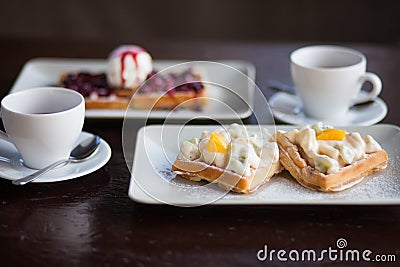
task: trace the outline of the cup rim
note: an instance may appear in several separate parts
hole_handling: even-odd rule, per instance
[[[342,71],[351,69],[356,67],[366,62],[366,56],[361,52],[357,50],[350,48],[342,46],[334,45],[313,45],[301,47],[295,50],[290,53],[290,62],[295,65],[303,68],[318,71],[329,72]],[[356,63],[347,66],[330,68],[316,67],[310,66],[307,64],[301,63],[294,58],[300,53],[307,51],[308,50],[329,50],[333,51],[334,50],[351,54],[359,57],[360,61]]]
[[[6,95],[1,101],[1,109],[7,110],[8,112],[12,112],[12,113],[24,116],[41,117],[45,117],[56,116],[67,113],[79,108],[85,102],[84,97],[80,93],[73,90],[61,87],[53,87],[49,86],[51,87],[36,87],[27,89]],[[79,103],[65,110],[49,113],[38,114],[21,112],[14,109],[12,109],[6,106],[5,103],[8,99],[12,97],[16,97],[19,95],[30,93],[34,91],[38,91],[40,90],[55,91],[59,91],[66,92],[72,94],[76,96],[80,99]]]

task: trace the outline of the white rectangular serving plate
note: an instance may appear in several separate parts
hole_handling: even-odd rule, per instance
[[[357,131],[363,136],[370,134],[379,142],[389,155],[388,167],[365,178],[362,182],[347,190],[335,193],[326,193],[314,191],[303,187],[296,182],[286,170],[272,177],[270,181],[251,194],[241,194],[230,192],[218,199],[221,191],[216,184],[211,184],[207,187],[174,175],[171,171],[171,166],[179,152],[179,145],[184,140],[188,140],[194,137],[200,137],[203,130],[213,131],[218,126],[212,125],[199,126],[159,125],[146,126],[140,129],[137,136],[132,173],[129,190],[129,197],[135,201],[150,204],[165,204],[189,206],[206,204],[249,205],[269,205],[273,204],[296,205],[302,204],[313,205],[335,204],[340,205],[379,205],[400,204],[400,128],[393,125],[382,124],[372,126],[344,127],[349,131]],[[276,129],[287,130],[294,129],[294,126],[281,126],[277,125]],[[248,125],[249,132],[257,131],[258,126]],[[271,133],[275,132],[275,127],[271,125],[264,125]]]
[[[209,91],[209,97],[216,101],[209,101],[209,105],[201,111],[184,109],[171,112],[168,110],[155,110],[150,112],[146,110],[115,110],[106,109],[86,110],[86,117],[91,118],[122,118],[125,116],[131,118],[152,118],[191,119],[195,117],[218,119],[228,119],[247,118],[252,114],[253,104],[253,98],[255,75],[255,69],[254,65],[246,61],[234,60],[225,60],[221,61],[214,61],[222,64],[207,64],[207,68],[196,68],[202,77],[211,83],[205,86],[211,87]],[[101,73],[106,71],[107,61],[104,59],[83,59],[61,58],[36,58],[27,62],[24,66],[10,91],[12,93],[34,87],[53,86],[58,86],[61,75],[68,72],[78,72]],[[188,60],[154,60],[153,65],[154,69],[159,71],[171,66],[190,61]],[[232,89],[232,93],[226,93],[226,88]],[[223,87],[216,86],[215,84],[223,85]],[[233,71],[232,68],[233,68],[239,71]],[[226,104],[230,107],[226,109]]]

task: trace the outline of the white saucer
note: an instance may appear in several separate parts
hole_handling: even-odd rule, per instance
[[[382,120],[387,115],[387,107],[384,101],[380,98],[376,98],[374,103],[364,106],[357,107],[349,110],[346,115],[341,118],[335,119],[326,119],[326,120],[308,117],[303,111],[301,107],[302,106],[301,101],[297,96],[283,92],[278,92],[269,99],[269,104],[274,115],[274,117],[283,122],[296,125],[301,125],[312,124],[319,121],[335,126],[368,126],[376,123]]]
[[[95,154],[85,161],[78,163],[70,163],[52,170],[32,182],[38,183],[62,181],[77,178],[86,175],[99,169],[107,163],[111,156],[111,149],[107,142],[102,139],[100,145]],[[0,140],[0,177],[10,180],[14,180],[31,174],[36,171],[23,165],[21,157],[15,147],[11,144],[3,140]],[[77,144],[93,135],[86,132],[82,132],[76,143]]]

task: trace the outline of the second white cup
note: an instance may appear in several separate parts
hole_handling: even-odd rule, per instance
[[[325,119],[330,118],[339,118],[345,115],[352,105],[370,100],[378,96],[381,91],[382,85],[380,78],[375,73],[366,72],[367,61],[365,56],[362,53],[352,49],[338,46],[328,46],[322,45],[305,47],[294,51],[290,56],[291,66],[291,74],[296,91],[302,102],[305,113],[312,117]],[[361,92],[362,84],[368,80],[372,85],[372,90],[369,92]]]
[[[85,112],[85,104],[84,99],[81,94],[69,89],[50,87],[41,87],[22,91],[8,95],[1,101],[1,116],[6,133],[0,131],[0,138],[13,143],[21,155],[25,165],[31,168],[40,169],[59,160],[67,159],[76,141],[81,133],[84,122]]]

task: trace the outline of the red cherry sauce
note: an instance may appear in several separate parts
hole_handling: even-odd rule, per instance
[[[122,87],[125,87],[125,83],[126,81],[123,76],[123,73],[125,69],[125,58],[129,55],[131,55],[135,63],[137,70],[138,68],[138,66],[137,57],[140,52],[142,52],[142,50],[139,50],[135,51],[125,51],[121,53],[121,74],[120,72],[121,77]]]

